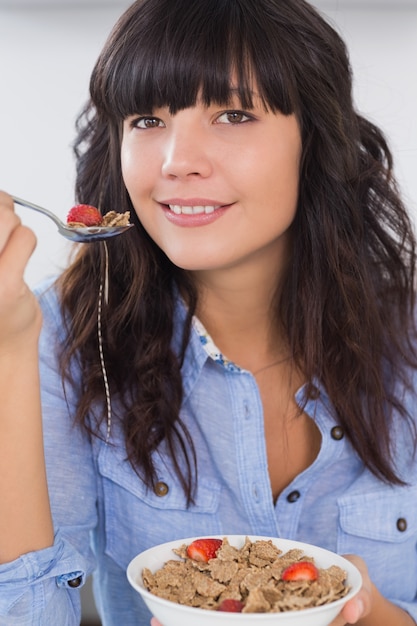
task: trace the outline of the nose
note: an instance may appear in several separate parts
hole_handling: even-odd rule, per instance
[[[162,168],[162,175],[169,178],[208,177],[212,171],[212,163],[209,154],[209,150],[207,146],[207,137],[203,138],[203,133],[195,126],[183,124],[181,128],[174,129],[170,132],[166,142],[163,159]]]

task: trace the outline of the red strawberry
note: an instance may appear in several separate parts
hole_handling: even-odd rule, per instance
[[[236,599],[224,599],[217,608],[218,611],[231,612],[238,612],[236,613],[242,612],[244,605],[242,602]]]
[[[83,224],[86,226],[97,226],[101,224],[102,220],[102,215],[96,207],[90,205],[80,204],[71,208],[67,216],[67,223],[78,223]]]
[[[282,572],[281,576],[282,580],[287,581],[313,581],[317,580],[319,574],[317,569],[315,565],[311,562],[307,561],[300,561],[290,565]]]
[[[211,559],[215,558],[217,552],[222,544],[222,540],[218,539],[210,538],[204,538],[195,540],[187,547],[187,556],[193,560],[203,562],[207,562]]]

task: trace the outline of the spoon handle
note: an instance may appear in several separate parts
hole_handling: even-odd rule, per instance
[[[56,225],[58,226],[62,225],[62,221],[52,212],[45,208],[30,202],[17,197],[12,195],[13,202],[17,204],[24,207],[34,210],[45,215],[55,222]]]

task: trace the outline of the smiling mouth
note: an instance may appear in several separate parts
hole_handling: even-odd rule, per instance
[[[213,213],[218,209],[223,205],[198,205],[192,206],[188,205],[184,205],[186,206],[170,204],[166,205],[170,210],[177,215],[188,215],[209,214]]]

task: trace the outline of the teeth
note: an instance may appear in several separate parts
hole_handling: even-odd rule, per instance
[[[168,205],[171,211],[172,211],[176,214],[183,214],[190,215],[206,213],[207,214],[213,213],[220,206],[212,206],[214,205],[204,206],[201,205],[193,206]]]

